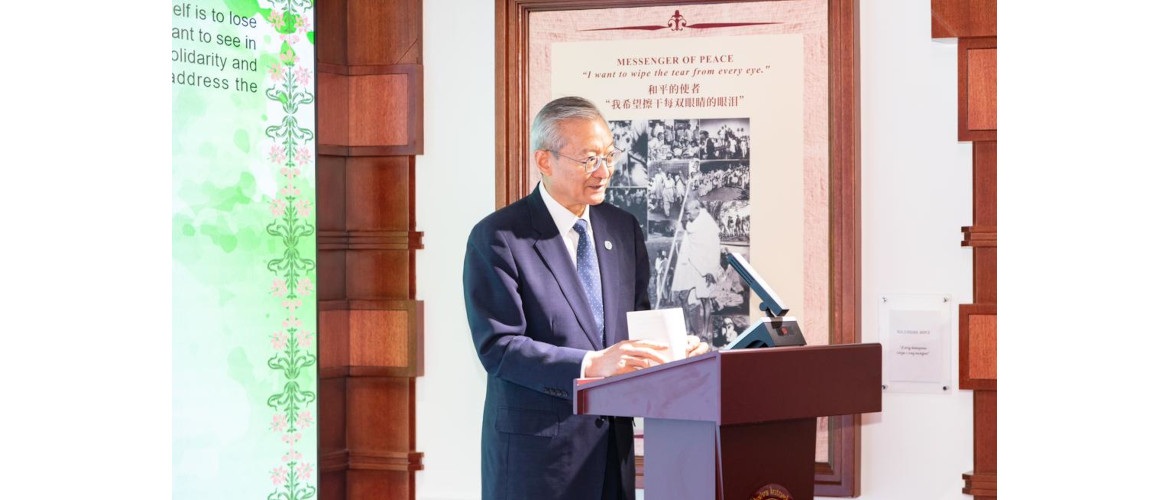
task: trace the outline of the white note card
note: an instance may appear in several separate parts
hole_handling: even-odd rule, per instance
[[[954,336],[951,327],[951,317],[955,309],[949,295],[883,294],[878,310],[880,338],[883,349],[883,389],[888,392],[919,393],[952,393],[950,338]]]
[[[669,346],[666,354],[667,362],[684,359],[686,352],[686,339],[687,333],[684,315],[681,307],[655,310],[633,311],[627,313],[628,331],[630,340],[645,340],[659,342]]]

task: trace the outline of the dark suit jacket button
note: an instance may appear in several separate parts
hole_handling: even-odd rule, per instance
[[[603,418],[598,416],[595,422],[596,427],[601,428],[603,424]]]

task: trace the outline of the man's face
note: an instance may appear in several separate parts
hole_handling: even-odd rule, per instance
[[[610,179],[610,168],[600,166],[590,174],[585,174],[585,166],[574,160],[585,160],[591,156],[603,157],[614,150],[613,138],[606,123],[600,120],[575,119],[561,122],[559,126],[560,135],[565,139],[565,146],[555,154],[538,154],[537,160],[540,170],[545,176],[546,188],[555,199],[575,213],[584,209],[584,205],[597,205],[605,200],[605,191]]]
[[[692,201],[687,204],[685,213],[688,223],[693,222],[699,215],[701,208],[697,202]]]

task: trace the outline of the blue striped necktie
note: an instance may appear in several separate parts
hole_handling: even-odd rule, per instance
[[[601,283],[596,252],[588,230],[588,222],[583,219],[578,219],[572,228],[579,234],[577,249],[577,274],[586,294],[594,320],[599,329],[601,345],[605,347],[605,334],[604,313],[601,290]]]

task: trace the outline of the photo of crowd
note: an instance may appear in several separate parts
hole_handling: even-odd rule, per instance
[[[648,230],[647,223],[647,202],[646,198],[647,192],[646,188],[609,187],[606,191],[606,202],[623,209],[632,214],[637,218],[642,229],[643,234],[647,234]]]
[[[661,160],[696,159],[705,160],[728,159],[750,159],[750,141],[748,119],[744,119],[686,120],[669,119],[661,120],[649,120],[646,127],[648,136],[647,152],[650,161]]]
[[[650,167],[650,175],[648,209],[651,220],[678,220],[681,209],[681,205],[688,189],[691,168],[699,162],[689,161],[652,161]]]
[[[704,201],[716,201],[747,200],[750,189],[750,170],[746,161],[738,160],[731,161],[714,161],[702,162],[695,181],[696,190],[700,198]]]
[[[707,208],[715,217],[720,227],[721,240],[725,242],[748,242],[750,231],[750,217],[747,201],[730,201],[726,202],[716,201],[710,201]]]
[[[695,335],[717,348],[729,344],[748,324],[750,290],[729,264],[732,251],[748,257],[750,241],[750,155],[748,119],[621,120],[610,122],[616,146],[627,153],[614,169],[606,197],[608,202],[634,214],[641,223],[651,264],[650,298],[653,308],[683,308],[689,334]]]

